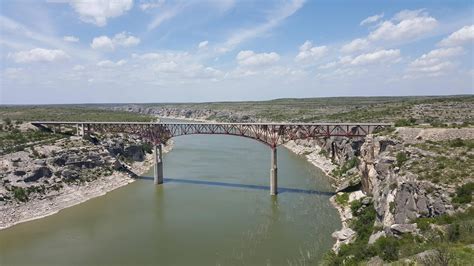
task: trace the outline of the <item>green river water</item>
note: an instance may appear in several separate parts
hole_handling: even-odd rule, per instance
[[[269,195],[270,149],[254,140],[229,136],[194,135],[175,138],[174,150],[164,156],[165,184],[158,186],[153,185],[152,169],[142,178],[131,184],[79,205],[61,211],[55,215],[18,225],[0,232],[0,265],[288,265],[315,265],[332,246],[331,233],[342,226],[336,211],[330,204],[329,199],[332,192],[328,179],[320,170],[313,167],[301,157],[293,154],[284,148],[278,148],[279,194],[275,198]]]

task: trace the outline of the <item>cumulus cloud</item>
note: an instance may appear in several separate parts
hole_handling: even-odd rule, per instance
[[[200,49],[203,49],[208,47],[208,43],[210,43],[206,40],[207,41],[203,41],[198,44],[198,48]]]
[[[63,39],[64,41],[69,42],[78,42],[79,40],[77,37],[73,36],[64,36]]]
[[[267,65],[275,63],[279,61],[280,57],[277,53],[273,52],[269,53],[256,53],[250,50],[246,50],[244,51],[240,51],[236,57],[237,60],[239,65],[244,66],[258,66]]]
[[[331,62],[326,64],[319,67],[321,69],[326,69],[331,68],[337,66],[349,67],[354,66],[359,66],[375,64],[382,64],[380,63],[388,64],[395,63],[400,61],[400,50],[396,49],[391,49],[389,50],[380,50],[373,52],[369,53],[361,54],[357,56],[346,56],[342,57],[337,61]]]
[[[30,50],[24,51],[20,51],[15,53],[11,53],[7,56],[15,61],[15,62],[20,63],[43,62],[48,62],[61,61],[70,58],[69,55],[62,50],[56,50],[58,49],[51,50],[40,48],[35,48]]]
[[[341,48],[341,51],[346,53],[350,53],[365,49],[369,47],[369,43],[366,39],[358,38],[345,45]]]
[[[433,76],[437,76],[441,74],[445,71],[454,67],[456,65],[449,60],[464,53],[464,49],[461,47],[452,47],[450,48],[446,48],[436,49],[424,54],[410,63],[408,70],[411,72],[415,72],[427,74]]]
[[[103,61],[99,61],[97,64],[97,66],[102,67],[109,68],[113,67],[122,66],[126,64],[128,62],[125,60],[120,60],[116,62],[114,62],[110,60],[105,60]]]
[[[94,24],[98,26],[106,26],[108,18],[112,18],[120,16],[132,8],[133,4],[133,0],[70,0],[70,4],[79,15],[81,20],[85,22]]]
[[[380,13],[382,14],[379,14],[368,17],[362,21],[360,23],[361,27],[363,25],[370,24],[374,23],[378,21],[382,18],[383,18],[384,14],[385,13]]]
[[[466,43],[472,43],[474,40],[474,25],[469,25],[471,26],[465,26],[442,40],[439,44],[441,46],[457,46],[462,45]]]
[[[326,54],[328,50],[329,49],[325,46],[313,46],[311,41],[307,41],[299,47],[299,52],[295,59],[298,61],[302,61],[315,60],[320,58]]]
[[[352,59],[350,62],[351,65],[363,65],[375,63],[389,63],[398,62],[400,58],[400,50],[396,49],[392,49],[388,50],[381,50],[371,53],[362,54]]]
[[[129,35],[125,32],[124,32],[116,34],[113,38],[110,38],[106,36],[101,36],[94,38],[91,44],[91,48],[96,49],[108,51],[112,51],[113,50],[118,46],[125,47],[129,47],[138,45],[140,43],[140,39],[136,37]]]
[[[436,28],[438,24],[437,20],[429,15],[424,10],[403,10],[395,15],[392,19],[380,23],[374,31],[369,34],[369,39],[375,41],[379,40],[392,41],[397,41],[413,39],[429,32]]]

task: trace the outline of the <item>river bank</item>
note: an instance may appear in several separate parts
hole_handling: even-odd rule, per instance
[[[147,172],[153,166],[154,154],[145,154],[143,160],[130,163],[126,165],[127,171],[113,170],[110,175],[103,176],[99,175],[97,179],[78,184],[79,183],[61,183],[61,188],[56,190],[51,190],[46,195],[38,197],[33,197],[26,202],[16,201],[4,204],[0,206],[0,230],[6,229],[15,225],[53,215],[64,209],[77,205],[94,198],[105,195],[107,193],[131,183],[136,180],[133,175],[141,175]],[[9,161],[19,160],[16,158],[22,158],[27,161],[26,156],[22,156],[18,153],[26,153],[24,151],[2,156],[2,166],[5,169]],[[165,146],[163,150],[164,154],[172,150],[172,141],[169,145]],[[52,149],[49,145],[45,150]]]

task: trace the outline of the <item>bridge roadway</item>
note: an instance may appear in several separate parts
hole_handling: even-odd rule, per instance
[[[163,175],[162,144],[165,144],[170,138],[178,136],[196,134],[215,134],[239,136],[254,139],[270,147],[271,151],[270,186],[270,195],[277,195],[277,146],[292,140],[336,137],[361,138],[378,130],[392,126],[390,123],[238,123],[172,122],[168,123],[158,122],[99,122],[77,121],[72,122],[66,121],[33,121],[31,124],[43,129],[48,129],[54,132],[61,132],[61,129],[67,127],[76,129],[76,135],[83,136],[90,133],[120,133],[138,135],[145,141],[152,143],[154,146],[155,162],[154,171],[154,184],[163,184]]]

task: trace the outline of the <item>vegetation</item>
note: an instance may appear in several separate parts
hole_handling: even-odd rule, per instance
[[[396,164],[399,168],[400,167],[408,160],[408,157],[406,153],[404,152],[398,152],[396,156],[396,160],[397,160]]]
[[[472,202],[472,194],[474,191],[474,183],[470,182],[461,186],[456,189],[456,194],[454,198],[453,197],[453,202],[461,204],[469,203]]]
[[[13,152],[23,150],[28,147],[32,147],[39,142],[46,144],[45,142],[53,142],[56,140],[64,137],[64,135],[58,134],[53,134],[49,132],[39,131],[33,131],[33,130],[22,132],[16,131],[14,130],[9,132],[0,132],[0,154],[4,154]],[[37,151],[35,154],[35,149],[32,153],[37,155]]]
[[[349,194],[347,193],[342,192],[337,194],[336,195],[335,199],[336,203],[337,203],[342,206],[347,205],[348,203],[349,198]]]
[[[17,199],[19,201],[24,202],[28,201],[28,194],[26,190],[21,187],[12,187],[13,194],[15,199]]]
[[[194,111],[209,111],[209,119],[220,121],[246,121],[250,118],[255,118],[262,121],[315,122],[329,121],[340,122],[390,122],[395,123],[399,126],[410,126],[416,124],[426,124],[435,123],[448,124],[455,122],[457,126],[467,126],[474,123],[474,95],[464,96],[427,96],[405,97],[337,97],[331,98],[279,99],[268,101],[242,102],[185,103],[177,104],[143,104],[137,105],[143,108],[153,107],[157,108],[180,109]],[[114,105],[110,107],[124,107],[124,105]]]
[[[127,121],[148,122],[153,121],[153,116],[123,111],[117,111],[102,109],[98,108],[101,106],[89,105],[47,105],[45,106],[0,106],[0,117],[6,124],[6,120],[13,121],[11,120],[19,121],[17,120],[26,121]]]
[[[347,161],[346,161],[342,167],[337,167],[337,168],[333,170],[331,174],[334,176],[341,176],[351,169],[355,167],[359,164],[359,159],[356,157],[354,157]]]
[[[418,175],[420,179],[429,180],[436,183],[446,183],[459,182],[463,180],[474,178],[474,164],[471,162],[474,160],[474,156],[472,152],[474,148],[474,140],[468,140],[454,139],[456,140],[440,141],[427,141],[423,143],[412,145],[415,147],[423,151],[439,154],[435,156],[425,156],[421,153],[418,153],[416,161],[405,162],[402,168]]]

